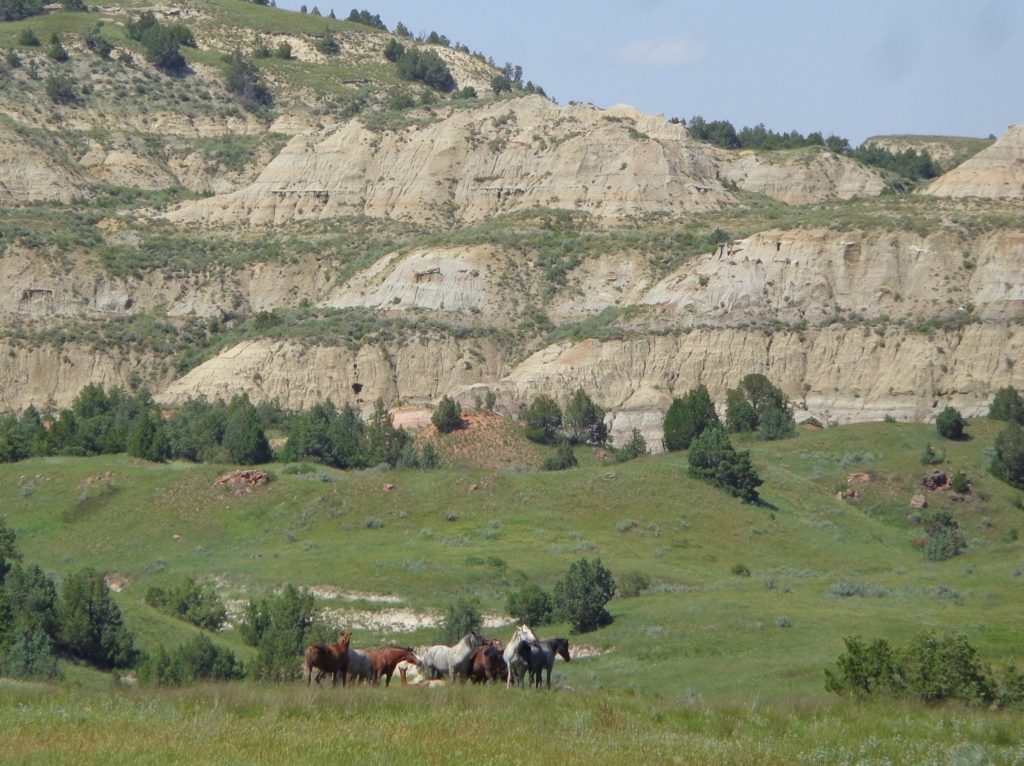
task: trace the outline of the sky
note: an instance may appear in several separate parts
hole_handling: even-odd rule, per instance
[[[522,66],[525,75],[560,103],[583,101],[603,107],[629,103],[644,112],[687,119],[694,115],[731,121],[737,128],[760,123],[775,131],[819,132],[847,137],[854,146],[873,135],[908,134],[975,136],[1002,135],[1010,124],[1024,122],[1024,4],[1018,0],[773,0],[619,0],[546,0],[507,2],[364,0],[368,5],[331,5],[329,0],[304,0],[308,6],[344,19],[354,6],[380,15],[390,30],[400,20],[415,34],[435,31],[493,58],[500,65],[508,61]],[[303,0],[279,0],[279,7],[297,9]]]

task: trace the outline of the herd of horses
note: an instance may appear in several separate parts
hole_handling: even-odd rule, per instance
[[[318,686],[326,675],[332,675],[332,685],[363,682],[377,686],[383,678],[387,687],[397,669],[403,685],[409,685],[408,674],[413,669],[420,680],[410,685],[431,685],[445,680],[449,683],[470,681],[474,683],[505,682],[508,687],[528,685],[540,688],[545,670],[547,688],[551,687],[551,673],[556,656],[560,656],[567,662],[571,660],[568,641],[564,638],[540,640],[528,625],[518,625],[508,645],[497,639],[487,639],[474,631],[466,634],[455,646],[437,645],[427,648],[420,656],[410,647],[388,646],[364,651],[350,647],[352,632],[342,632],[335,643],[313,643],[304,652],[307,687],[312,683],[314,669]]]

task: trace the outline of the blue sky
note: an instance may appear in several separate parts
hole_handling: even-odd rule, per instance
[[[562,104],[574,99],[605,106],[628,102],[646,112],[686,118],[698,113],[708,119],[729,119],[737,128],[762,122],[772,130],[835,133],[857,144],[872,135],[902,133],[976,136],[1001,135],[1010,124],[1024,122],[1024,4],[1016,0],[867,0],[839,3],[828,0],[702,0],[551,1],[525,0],[502,3],[445,1],[366,0],[367,5],[339,5],[307,0],[306,4],[345,18],[353,6],[379,14],[390,29],[400,20],[415,33],[436,31],[494,58],[522,65],[525,75]],[[298,8],[300,1],[277,0],[280,7]]]

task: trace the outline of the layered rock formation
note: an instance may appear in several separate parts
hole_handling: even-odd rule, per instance
[[[1024,199],[1024,125],[1014,125],[995,143],[932,182],[923,192],[930,195],[955,198],[976,197],[991,199]]]
[[[715,178],[715,166],[681,126],[622,107],[603,111],[584,105],[562,108],[537,95],[466,110],[455,110],[446,119],[393,131],[375,132],[356,119],[324,135],[299,135],[272,161],[253,184],[234,193],[187,203],[167,215],[171,220],[185,222],[274,224],[361,214],[444,224],[479,221],[497,214],[536,207],[569,208],[591,212],[599,219],[618,219],[652,213],[710,210],[733,202],[732,197]]]

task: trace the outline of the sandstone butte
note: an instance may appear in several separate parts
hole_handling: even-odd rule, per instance
[[[839,422],[894,417],[924,421],[949,404],[972,416],[984,412],[995,388],[1024,383],[1015,363],[1024,342],[1024,329],[1015,321],[1024,306],[1024,230],[1005,226],[974,232],[810,226],[768,230],[718,246],[663,275],[630,249],[585,257],[567,273],[569,289],[555,293],[544,310],[556,325],[585,319],[610,308],[631,308],[634,317],[616,338],[556,342],[518,356],[495,336],[456,338],[434,330],[361,347],[258,338],[235,344],[179,377],[160,352],[96,348],[82,341],[32,345],[0,336],[0,410],[53,401],[65,406],[87,382],[121,385],[142,374],[163,403],[241,392],[297,409],[326,398],[365,405],[377,398],[425,405],[451,393],[468,405],[487,387],[498,394],[499,410],[511,413],[540,392],[564,400],[579,385],[610,410],[616,439],[638,426],[653,446],[660,442],[660,419],[671,398],[702,382],[717,400],[747,372],[764,372],[786,390],[799,416]],[[597,225],[728,209],[739,205],[738,191],[754,192],[794,205],[879,195],[886,186],[881,174],[826,151],[729,152],[692,140],[683,126],[627,107],[558,106],[537,95],[461,109],[437,107],[434,117],[393,130],[372,130],[359,118],[334,123],[286,112],[265,126],[248,117],[199,119],[156,110],[124,117],[122,127],[178,136],[285,133],[282,150],[262,150],[256,166],[214,168],[196,151],[181,150],[160,164],[127,142],[87,145],[68,163],[34,150],[19,133],[0,123],[0,205],[67,198],[98,180],[156,189],[175,183],[214,195],[181,203],[164,214],[167,220],[192,230],[301,226],[346,215],[406,221],[448,229],[539,206],[586,211]],[[77,317],[119,317],[160,307],[170,319],[222,316],[228,304],[256,311],[295,307],[300,301],[328,308],[362,307],[399,317],[412,311],[483,316],[495,328],[513,328],[520,319],[524,296],[509,293],[509,276],[540,280],[499,245],[443,244],[397,250],[340,281],[330,257],[312,254],[281,263],[251,263],[235,268],[228,279],[204,279],[155,268],[131,277],[108,274],[89,253],[69,252],[59,265],[30,246],[7,245],[0,263],[0,314],[44,323]],[[946,198],[1019,199],[1024,193],[1024,127],[1017,126],[986,149],[931,183],[922,193]],[[972,319],[916,332],[914,322],[959,314]],[[482,76],[449,51],[467,81]],[[316,53],[296,37],[297,55],[315,59]],[[132,237],[131,232],[107,231],[104,237]]]

